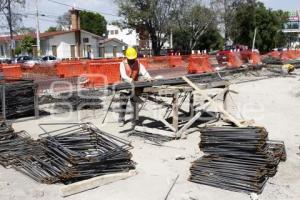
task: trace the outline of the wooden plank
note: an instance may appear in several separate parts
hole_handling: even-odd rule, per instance
[[[173,96],[172,105],[172,110],[173,120],[172,118],[173,122],[173,126],[176,132],[178,131],[178,125],[179,127],[178,122],[179,122],[178,111],[179,110],[178,103],[178,94],[174,94]]]
[[[110,174],[106,175],[100,176],[86,180],[75,183],[69,185],[63,186],[60,189],[60,195],[63,197],[65,197],[80,193],[89,190],[94,189],[101,186],[112,183],[117,181],[126,179],[133,176],[137,174],[137,171],[135,170],[131,170],[131,171],[123,173]]]
[[[176,135],[178,136],[176,137],[181,137],[188,128],[190,128],[190,126],[194,124],[199,118],[201,116],[202,112],[199,112],[190,120],[180,129]]]
[[[244,127],[240,122],[239,120],[238,120],[224,109],[223,107],[219,105],[210,97],[194,83],[190,81],[187,77],[183,76],[182,78],[192,87],[196,90],[196,92],[200,94],[201,95],[213,105],[225,116],[232,122],[237,126],[240,127]]]
[[[160,135],[169,137],[173,137],[175,138],[176,136],[174,132],[162,130],[154,128],[150,128],[141,126],[137,126],[136,125],[135,130],[139,132],[144,132],[156,135]]]

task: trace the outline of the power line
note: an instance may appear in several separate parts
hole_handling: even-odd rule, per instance
[[[77,7],[79,10],[87,11],[95,13],[99,13],[103,15],[113,16],[115,17],[119,17],[118,15],[114,14],[112,14],[100,11],[96,11],[83,8]],[[67,4],[59,2],[55,0],[47,0],[50,2],[54,3],[68,7],[74,8],[74,6]]]

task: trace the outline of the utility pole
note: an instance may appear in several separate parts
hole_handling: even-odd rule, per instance
[[[252,46],[252,52],[254,52],[255,48],[256,37],[257,33],[257,28],[255,28],[254,33],[253,41]]]
[[[37,56],[40,56],[40,37],[39,22],[39,15],[38,6],[39,0],[35,0],[36,6],[36,31],[37,47]]]
[[[8,0],[7,9],[8,7],[8,22],[10,34],[10,46],[11,56],[11,60],[15,59],[14,58],[14,52],[15,44],[13,36],[12,24],[12,20],[11,5],[11,0]]]

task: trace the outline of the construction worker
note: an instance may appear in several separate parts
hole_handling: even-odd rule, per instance
[[[150,75],[145,68],[138,60],[138,54],[135,48],[128,48],[125,53],[126,59],[120,63],[120,73],[122,82],[130,83],[134,83],[136,81],[144,79],[144,80],[148,81],[152,81],[152,79]],[[120,94],[120,107],[119,118],[118,122],[122,124],[119,125],[123,126],[125,123],[125,117],[128,100],[130,100],[131,104],[133,105],[134,113],[137,112],[137,103],[142,100],[138,99],[138,95],[143,91],[137,90],[139,89],[135,89],[132,91],[122,91]],[[132,119],[133,124],[133,128],[135,125],[136,119]]]

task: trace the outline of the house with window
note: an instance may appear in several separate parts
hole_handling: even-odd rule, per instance
[[[136,31],[131,29],[122,29],[115,25],[107,25],[107,38],[110,39],[116,39],[122,42],[127,44],[128,46],[135,47],[139,46],[139,37]]]
[[[106,39],[101,36],[96,35],[80,28],[79,10],[74,9],[70,11],[71,13],[71,30],[67,31],[60,31],[40,33],[40,45],[41,49],[40,55],[48,55],[55,56],[61,59],[84,58],[102,58],[119,57],[123,57],[123,51],[128,45],[124,42],[117,39]],[[10,46],[12,42],[9,36],[0,36],[0,57],[10,57]],[[21,42],[25,35],[15,35],[13,38],[13,42],[16,47],[20,46]],[[33,57],[38,55],[36,46],[33,46]],[[36,38],[36,34],[30,34],[35,40]]]

